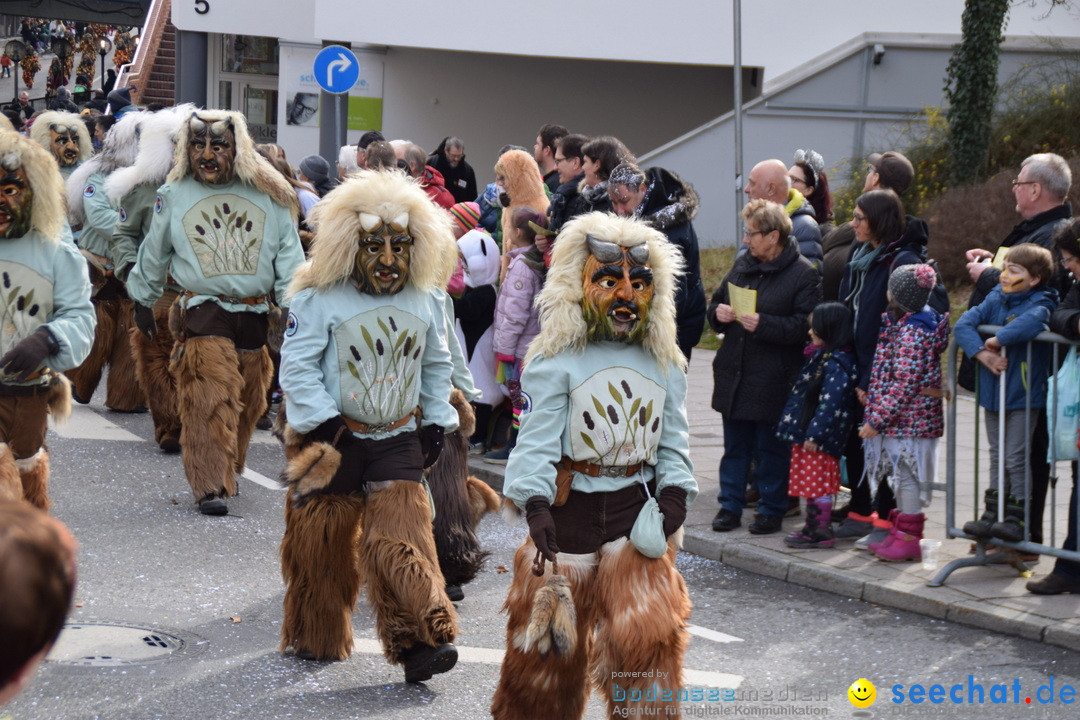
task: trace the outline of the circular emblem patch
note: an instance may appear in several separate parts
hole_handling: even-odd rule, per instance
[[[84,197],[89,198],[94,196],[96,192],[96,187],[92,184],[85,186],[83,193]]]
[[[119,218],[122,222],[126,220],[127,216],[126,211],[123,207],[119,207]]]
[[[294,313],[290,312],[288,317],[284,334],[288,337],[294,336],[298,328],[298,320]]]
[[[155,213],[161,213],[163,206],[163,201],[162,196],[158,195],[155,202]]]
[[[525,391],[521,391],[517,405],[520,411],[518,415],[524,415],[530,412],[532,407],[532,401],[530,396]]]

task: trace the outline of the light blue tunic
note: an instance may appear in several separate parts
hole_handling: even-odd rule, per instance
[[[92,174],[87,180],[82,192],[84,219],[79,237],[79,246],[95,255],[108,258],[111,253],[111,238],[119,217],[117,209],[113,207],[103,189],[107,175],[100,172]]]
[[[657,492],[668,486],[679,486],[687,491],[687,505],[694,503],[698,490],[689,453],[689,432],[685,409],[686,375],[674,365],[662,369],[642,346],[613,342],[588,343],[581,353],[565,352],[553,358],[535,357],[526,365],[520,381],[526,405],[517,442],[507,464],[504,494],[523,510],[528,499],[537,495],[555,501],[556,464],[563,456],[603,466],[625,466],[643,462],[642,472],[630,477],[594,477],[574,472],[571,488],[584,492],[610,492],[655,478]]]

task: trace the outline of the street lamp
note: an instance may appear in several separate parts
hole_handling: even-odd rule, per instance
[[[98,51],[101,57],[101,85],[103,93],[105,92],[105,78],[106,74],[105,65],[105,60],[106,56],[112,49],[112,43],[108,38],[102,37],[99,42],[99,49]]]
[[[13,104],[18,102],[19,63],[26,55],[26,46],[21,40],[13,39],[6,43],[3,54],[9,57],[13,61],[14,93]]]

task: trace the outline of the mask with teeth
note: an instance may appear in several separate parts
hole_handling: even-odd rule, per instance
[[[582,312],[588,328],[588,338],[593,341],[615,341],[629,343],[641,343],[645,338],[650,307],[654,291],[652,271],[649,265],[649,249],[646,243],[625,247],[587,234],[587,240],[590,253],[583,270],[583,289]]]
[[[78,162],[80,153],[79,140],[76,128],[63,125],[54,124],[49,127],[50,139],[50,148],[60,167],[74,167]]]
[[[189,122],[188,160],[194,178],[200,182],[210,184],[227,184],[233,179],[235,158],[235,135],[230,120],[207,122],[194,113]]]
[[[360,292],[367,294],[394,294],[402,290],[407,282],[413,244],[413,238],[408,233],[408,215],[404,214],[387,221],[380,217],[369,213],[359,213],[361,228],[352,280]]]
[[[30,229],[31,214],[33,194],[27,177],[18,157],[11,152],[0,159],[0,238],[22,238]]]

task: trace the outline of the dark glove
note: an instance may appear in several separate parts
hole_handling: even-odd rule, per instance
[[[423,468],[426,469],[432,466],[437,460],[443,447],[445,431],[443,427],[436,425],[428,425],[421,428],[419,432],[421,445],[421,451],[424,458]]]
[[[136,326],[143,335],[148,339],[153,339],[156,334],[157,330],[153,309],[136,302],[134,305],[133,319]]]
[[[294,496],[294,507],[301,507],[314,494],[350,495],[363,492],[366,482],[359,470],[361,466],[362,444],[348,428],[342,417],[338,415],[322,423],[307,434],[309,439],[326,443],[335,448],[340,454],[340,464],[328,484],[304,496]]]
[[[687,512],[686,503],[687,493],[685,489],[674,486],[666,486],[656,496],[658,506],[664,518],[663,525],[665,536],[670,536],[684,524]]]
[[[529,525],[530,535],[535,545],[545,559],[549,561],[554,561],[559,551],[556,542],[556,528],[550,510],[550,503],[545,497],[535,496],[526,501],[526,519]]]
[[[59,352],[60,347],[48,328],[41,326],[33,333],[19,342],[0,359],[0,368],[6,376],[14,376],[14,380],[18,382],[24,381],[39,368],[46,358]]]

